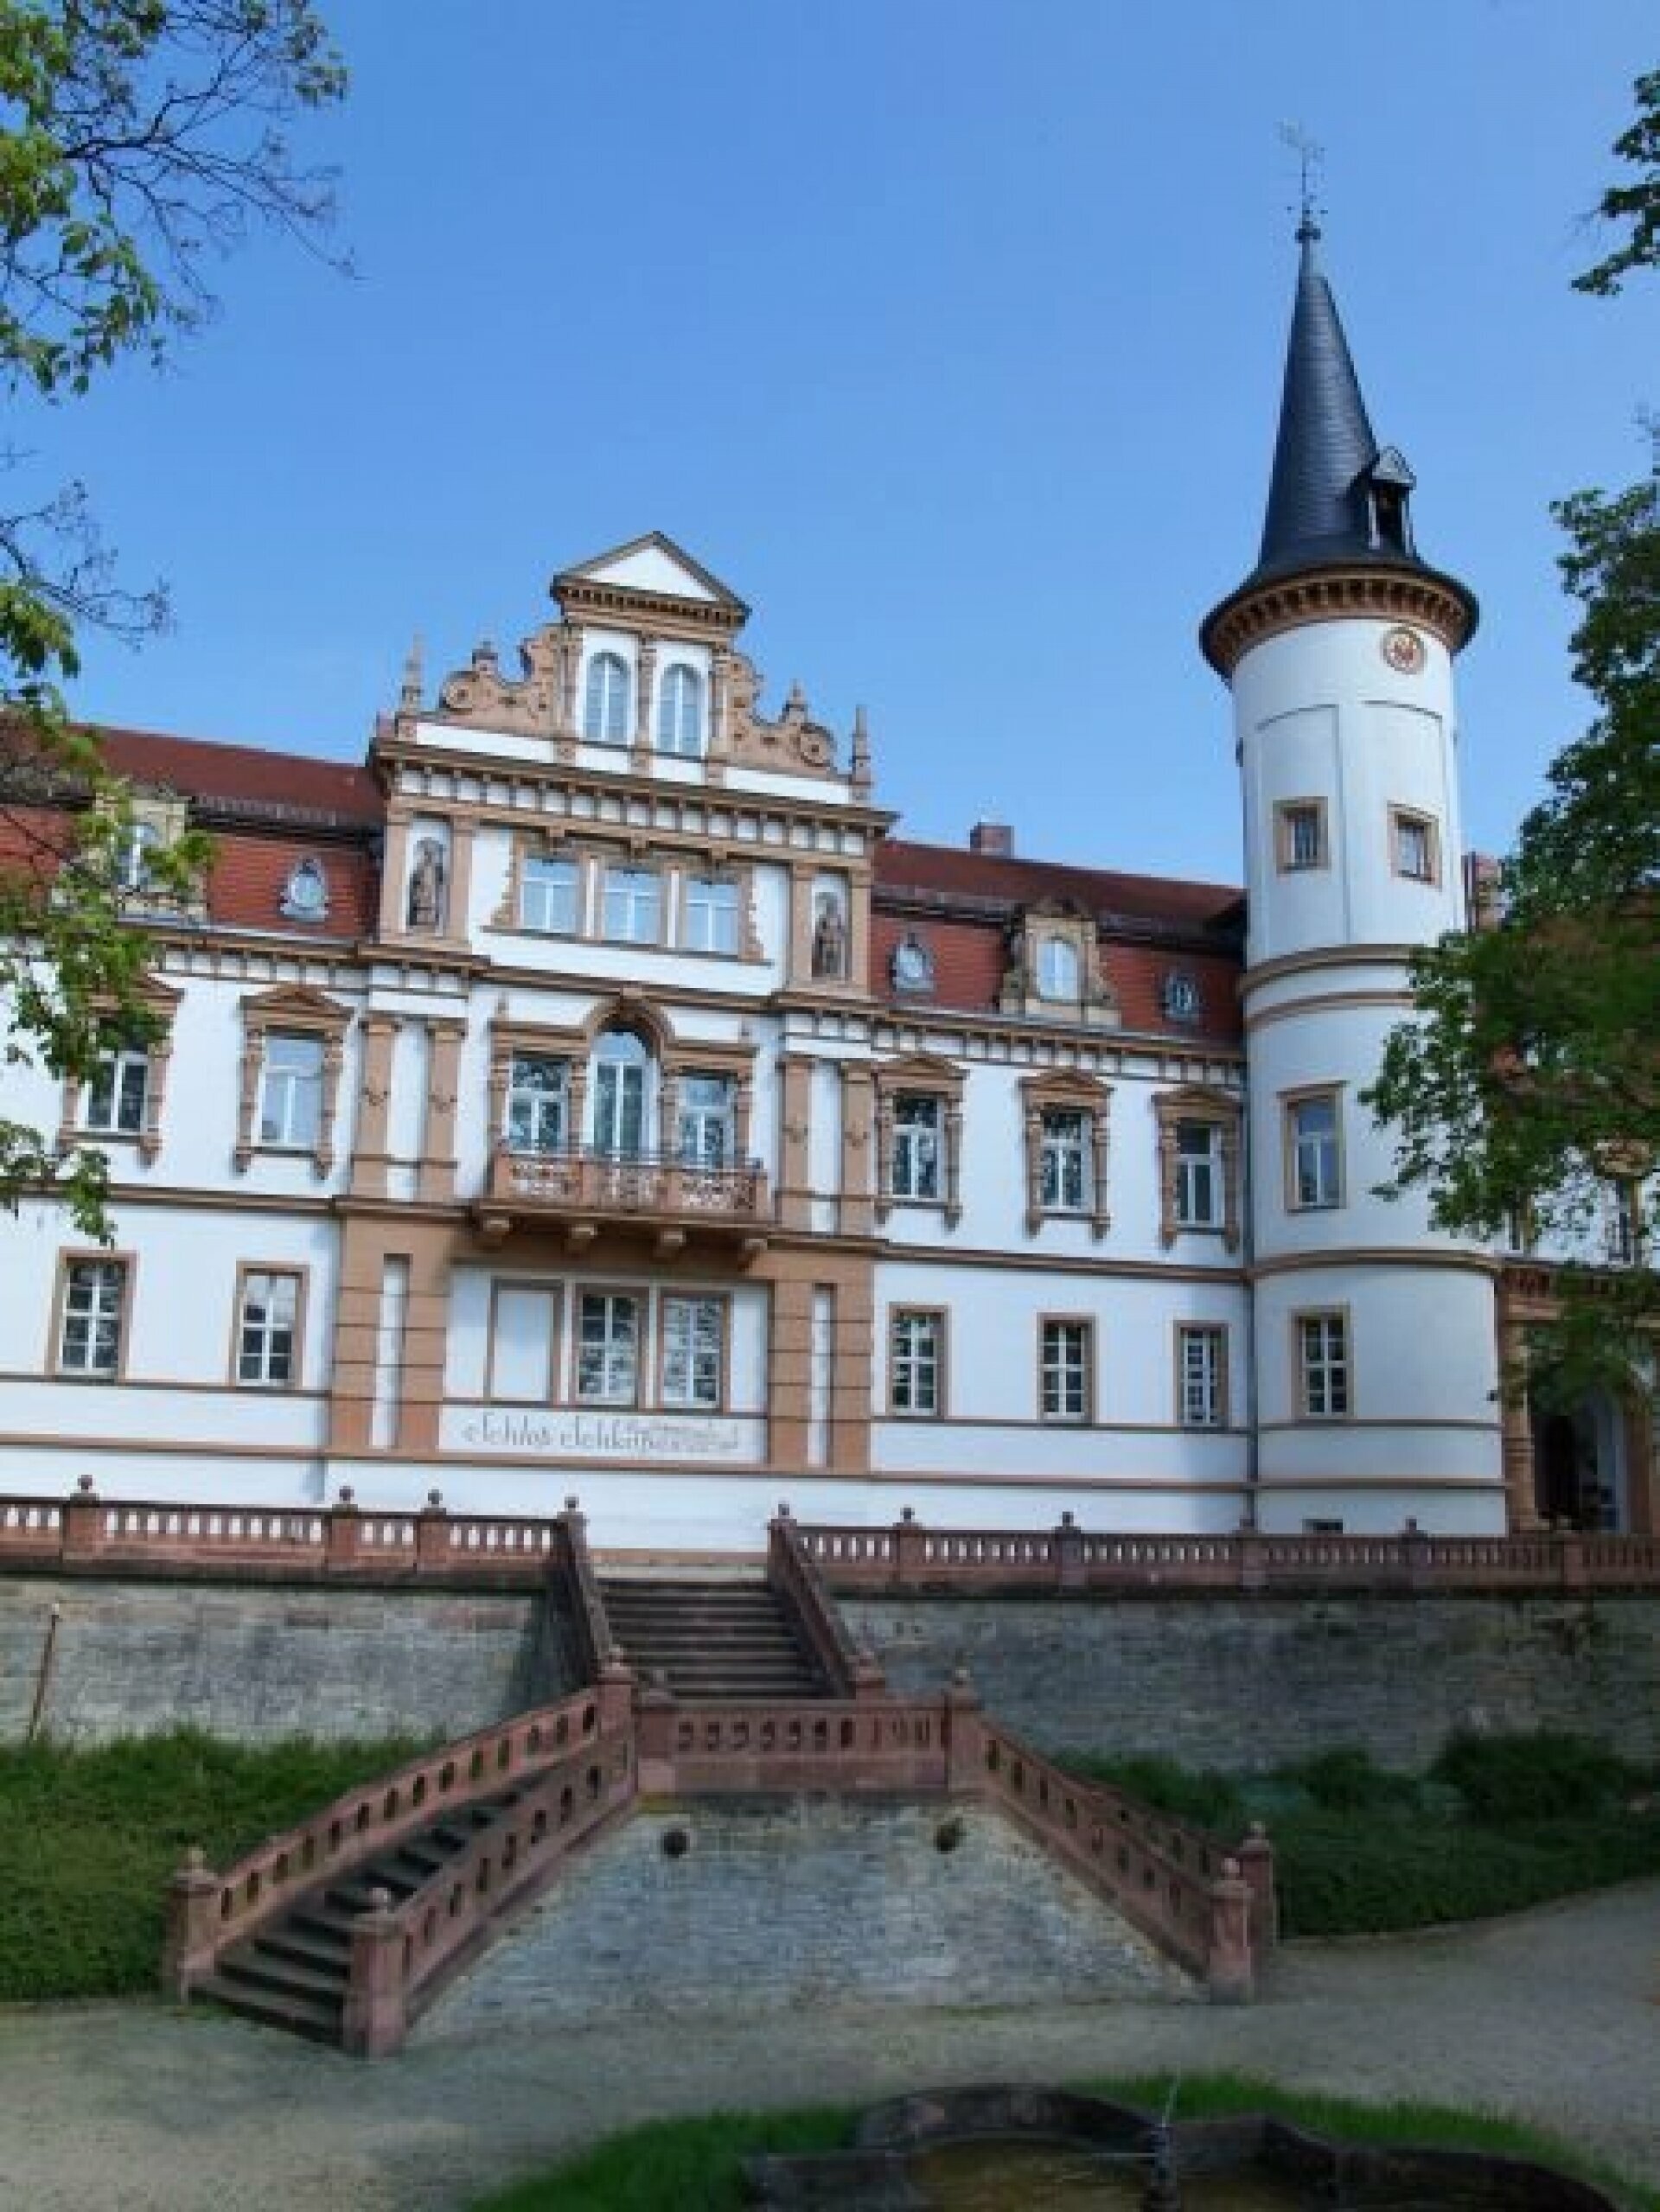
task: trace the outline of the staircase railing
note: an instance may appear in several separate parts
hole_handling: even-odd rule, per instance
[[[831,1690],[839,1696],[879,1694],[884,1686],[883,1672],[872,1656],[859,1651],[833,1603],[812,1555],[786,1505],[769,1524],[767,1578],[793,1617]]]
[[[208,1868],[200,1852],[193,1852],[171,1883],[163,1961],[163,1984],[180,1998],[212,1971],[217,1955],[326,1878],[343,1876],[387,1846],[412,1835],[448,1809],[460,1809],[559,1763],[573,1749],[629,1730],[626,1701],[618,1714],[615,1692],[590,1689],[446,1744],[340,1796],[307,1820],[263,1844],[221,1872]]]

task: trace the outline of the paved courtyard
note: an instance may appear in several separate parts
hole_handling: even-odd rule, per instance
[[[1490,1925],[1420,1937],[1293,1947],[1281,1956],[1268,2000],[1251,2009],[1129,2005],[967,2012],[804,2011],[730,2022],[670,2020],[434,2047],[372,2066],[225,2018],[135,2004],[0,2010],[0,2205],[42,2212],[423,2212],[463,2206],[482,2190],[638,2120],[717,2107],[863,2100],[931,2083],[1001,2077],[1060,2081],[1150,2069],[1248,2070],[1305,2089],[1489,2106],[1562,2132],[1581,2132],[1625,2170],[1660,2187],[1660,1883],[1644,1883]]]

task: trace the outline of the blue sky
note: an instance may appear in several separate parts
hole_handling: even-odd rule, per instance
[[[1607,181],[1634,74],[1660,61],[1652,0],[1172,0],[1161,9],[1065,0],[322,0],[354,76],[348,104],[307,135],[338,166],[351,281],[272,241],[258,242],[222,271],[223,316],[161,378],[131,367],[22,435],[46,464],[85,479],[131,580],[167,579],[177,626],[137,654],[95,645],[76,704],[98,718],[355,758],[418,630],[435,677],[488,634],[505,653],[542,619],[555,570],[654,527],[674,535],[754,604],[748,639],[776,701],[794,678],[837,728],[869,707],[881,794],[912,834],[955,841],[979,815],[1010,819],[1025,853],[1234,880],[1238,809],[1226,695],[1197,654],[1197,622],[1255,558],[1294,273],[1294,169],[1276,126],[1294,118],[1325,146],[1326,255],[1376,426],[1415,467],[1420,545],[1480,595],[1484,624],[1464,662],[1465,826],[1472,842],[1502,846],[1586,710],[1569,686],[1549,499],[1580,484],[1630,481],[1647,459],[1633,418],[1654,391],[1658,286],[1600,305],[1568,289],[1596,246],[1579,221]]]

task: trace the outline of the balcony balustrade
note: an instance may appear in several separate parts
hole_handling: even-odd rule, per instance
[[[771,1208],[766,1174],[757,1162],[712,1164],[675,1154],[573,1147],[541,1151],[519,1150],[501,1143],[493,1152],[485,1194],[474,1209],[485,1242],[499,1245],[514,1229],[561,1228],[573,1248],[582,1248],[603,1230],[635,1229],[652,1235],[659,1257],[672,1257],[692,1240],[733,1245],[746,1261],[764,1251]]]

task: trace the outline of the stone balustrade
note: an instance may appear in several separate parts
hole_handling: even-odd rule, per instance
[[[1230,1535],[1088,1533],[1066,1516],[1053,1532],[929,1529],[907,1512],[898,1522],[884,1529],[800,1525],[795,1539],[833,1592],[849,1595],[915,1592],[980,1594],[1259,1592],[1289,1595],[1350,1592],[1461,1593],[1653,1590],[1660,1588],[1660,1536],[1569,1532],[1507,1537],[1431,1536],[1410,1523],[1399,1535],[1272,1535],[1245,1530]]]
[[[347,1488],[334,1505],[303,1508],[102,1499],[86,1476],[68,1500],[13,1497],[0,1501],[0,1571],[157,1575],[171,1578],[439,1584],[459,1588],[532,1587],[571,1563],[569,1517],[449,1514],[436,1491],[418,1512],[361,1508]]]

